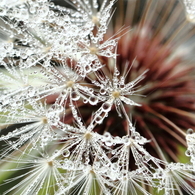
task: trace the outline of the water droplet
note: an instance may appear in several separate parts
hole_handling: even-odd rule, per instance
[[[111,145],[112,147],[113,143],[111,139],[108,139],[105,143],[106,145],[110,147]]]
[[[60,105],[56,104],[55,107],[55,111],[58,112],[63,112],[64,111],[64,107]]]
[[[151,158],[151,156],[149,155],[145,155],[144,158],[144,159],[147,163]]]
[[[85,68],[85,72],[88,73],[91,71],[91,67],[88,65],[86,65]]]
[[[112,105],[110,103],[106,102],[104,104],[103,102],[102,109],[105,113],[106,112],[110,111]]]
[[[88,99],[83,99],[83,103],[85,104],[88,103]]]
[[[102,117],[100,116],[96,116],[95,121],[96,123],[100,124],[102,121]]]
[[[186,150],[185,155],[189,157],[190,155],[191,157],[191,151],[190,150]]]
[[[79,100],[80,98],[80,97],[74,90],[71,95],[72,96],[72,100],[75,101]]]
[[[187,134],[193,134],[194,132],[194,130],[190,128],[190,129],[187,130]]]
[[[104,135],[104,136],[106,139],[110,139],[111,136],[109,132],[105,132]]]
[[[64,152],[63,150],[63,156],[65,157],[69,157],[70,153],[70,151],[69,150],[65,150]]]
[[[102,95],[106,94],[106,90],[103,88],[101,89],[100,90],[100,94]]]
[[[96,105],[98,102],[98,98],[94,96],[91,96],[89,99],[89,103],[92,105]]]
[[[30,6],[29,11],[29,12],[33,14],[36,13],[36,7],[34,6]]]

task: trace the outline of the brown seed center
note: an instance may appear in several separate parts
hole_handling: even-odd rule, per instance
[[[42,119],[42,123],[45,124],[49,123],[48,122],[48,121],[47,117],[43,117]]]
[[[96,47],[90,47],[90,53],[93,54],[97,54],[98,50]]]
[[[99,18],[96,16],[92,16],[92,21],[95,25],[99,25]]]
[[[113,93],[112,91],[112,96],[115,98],[119,98],[120,96],[120,92],[118,91],[114,91]]]
[[[68,87],[73,87],[74,83],[75,82],[71,80],[67,82],[66,85]]]
[[[90,174],[95,174],[94,170],[92,168],[90,171]]]
[[[93,135],[89,132],[86,132],[84,136],[86,140],[90,140],[92,136]]]
[[[53,161],[49,161],[48,164],[51,168],[53,165]]]

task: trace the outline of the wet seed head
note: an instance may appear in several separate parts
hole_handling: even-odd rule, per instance
[[[48,122],[48,118],[46,117],[44,117],[41,119],[43,124],[47,124]]]

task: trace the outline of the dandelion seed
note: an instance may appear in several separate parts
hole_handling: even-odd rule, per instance
[[[56,127],[61,129],[65,126],[60,122],[59,112],[52,109],[41,103],[34,102],[34,104],[28,105],[32,107],[28,108],[22,107],[16,111],[15,109],[11,110],[7,113],[7,112],[1,115],[4,119],[4,123],[1,124],[5,126],[16,125],[20,125],[20,127],[15,127],[11,132],[9,129],[5,128],[0,131],[4,134],[0,136],[0,141],[8,142],[8,146],[7,150],[2,151],[1,157],[5,156],[11,151],[20,149],[24,144],[28,145],[32,145],[34,147],[38,146],[42,148],[48,145],[48,143],[55,140],[54,137],[60,137],[60,130],[54,130],[53,126],[56,125]],[[55,124],[51,122],[55,119]]]
[[[114,189],[113,194],[120,195],[126,195],[130,193],[133,194],[138,195],[140,193],[146,195],[151,195],[139,184],[141,183],[145,185],[149,185],[144,181],[143,182],[144,178],[143,175],[140,175],[139,171],[133,171],[126,173],[126,175],[121,176],[119,181],[116,181],[115,184],[116,187]]]
[[[58,194],[60,195],[65,194],[69,194],[73,195],[80,194],[92,195],[93,194],[95,195],[101,193],[104,195],[111,195],[111,193],[108,187],[106,187],[113,184],[109,181],[110,180],[104,178],[104,170],[102,173],[102,170],[99,165],[94,162],[94,165],[92,166],[82,166],[82,169],[77,168],[72,175],[71,181],[71,185],[64,189],[59,191]]]
[[[180,188],[181,188],[189,194],[193,194],[195,193],[194,189],[190,186],[186,180],[186,179],[190,182],[194,182],[194,176],[191,172],[190,174],[190,170],[192,170],[191,166],[186,164],[187,165],[185,165],[181,163],[169,163],[165,169],[166,170],[160,170],[157,173],[161,179],[160,180],[160,187],[159,189],[163,190],[165,195],[171,194],[175,195],[178,191],[179,194],[183,194]]]
[[[138,94],[136,94],[139,90],[135,87],[144,77],[143,75],[147,72],[145,71],[144,73],[134,80],[126,84],[125,83],[125,78],[121,76],[120,80],[118,77],[119,73],[117,69],[115,69],[113,74],[113,78],[111,79],[110,79],[106,76],[97,75],[98,82],[97,80],[93,83],[98,86],[100,89],[100,99],[104,101],[104,102],[100,108],[94,114],[94,118],[95,118],[101,117],[102,118],[99,123],[101,123],[103,120],[107,115],[106,113],[108,113],[111,109],[112,105],[115,105],[116,110],[119,116],[122,116],[121,111],[125,116],[128,121],[129,117],[126,112],[125,108],[123,104],[125,104],[131,106],[140,106],[140,104],[135,102],[131,100],[131,96],[136,95]],[[129,121],[132,126],[133,126],[131,122]]]
[[[21,154],[25,156],[20,157],[20,161],[19,161],[13,156],[10,157],[6,160],[10,163],[14,163],[16,167],[7,171],[20,171],[22,170],[26,172],[18,176],[7,180],[6,179],[4,185],[17,181],[18,181],[18,183],[3,193],[4,195],[9,194],[18,194],[24,195],[31,194],[31,195],[40,193],[40,192],[45,194],[56,193],[57,189],[64,185],[62,185],[62,183],[64,179],[58,167],[59,167],[58,163],[56,160],[55,152],[50,157],[49,154],[43,154],[46,152],[41,153],[40,148],[39,150],[31,151],[31,153],[26,156],[27,155]],[[21,181],[19,179],[23,178]]]
[[[66,131],[66,135],[61,139],[65,140],[63,141],[64,145],[61,150],[64,151],[70,151],[68,157],[72,162],[76,162],[77,163],[81,162],[87,165],[88,164],[96,159],[97,160],[101,161],[102,165],[105,164],[108,166],[111,162],[106,153],[109,151],[105,152],[110,148],[106,146],[106,142],[104,142],[103,135],[100,135],[90,130],[91,129],[93,125],[91,124],[87,129],[83,126],[77,126],[79,127],[74,129],[74,134],[72,134],[72,131]]]

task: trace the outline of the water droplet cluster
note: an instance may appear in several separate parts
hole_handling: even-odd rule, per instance
[[[195,2],[192,0],[185,0],[183,1],[186,9],[186,16],[187,20],[188,20],[193,23],[195,23]]]
[[[85,195],[100,194],[105,195],[142,194],[149,195],[148,188],[156,188],[168,195],[175,194],[175,190],[181,187],[190,194],[195,194],[194,190],[185,179],[195,180],[194,176],[190,172],[195,170],[195,133],[189,129],[186,137],[188,146],[186,153],[191,159],[191,164],[169,163],[152,156],[145,147],[151,141],[139,134],[136,129],[127,110],[135,106],[141,106],[141,102],[133,101],[132,96],[136,96],[140,90],[138,84],[143,81],[148,70],[144,70],[138,77],[130,81],[118,69],[116,64],[117,56],[117,44],[120,37],[114,36],[108,39],[105,38],[110,18],[113,13],[115,0],[103,0],[101,5],[98,0],[73,0],[69,2],[75,9],[63,7],[46,0],[12,0],[8,2],[4,0],[0,2],[0,114],[1,129],[0,142],[4,142],[6,146],[0,154],[1,161],[16,164],[15,170],[26,169],[26,174],[21,175],[24,179],[3,194],[9,194],[18,193],[22,195],[50,194],[61,195]],[[106,130],[99,132],[99,128],[106,122],[111,112],[115,113],[117,117],[124,117],[127,123],[127,130],[126,135],[117,136]],[[85,120],[86,113],[90,115],[90,120]],[[104,62],[109,63],[106,68]],[[133,168],[131,162],[135,163]]]

